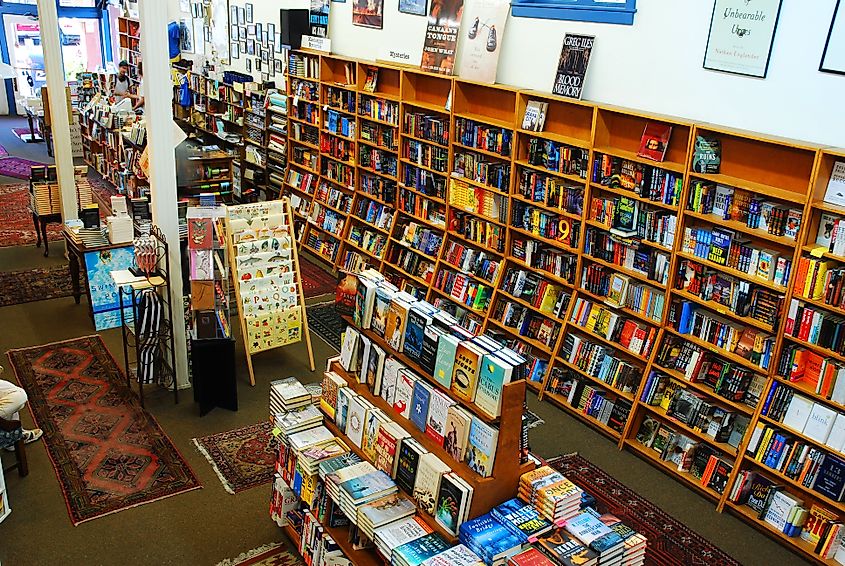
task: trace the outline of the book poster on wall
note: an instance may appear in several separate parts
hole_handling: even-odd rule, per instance
[[[327,29],[328,29],[330,3],[329,0],[311,0],[309,13],[310,31],[310,36],[323,38],[328,37]]]
[[[469,25],[465,29],[461,39],[461,53],[458,74],[463,78],[480,82],[492,84],[496,82],[496,72],[501,49],[502,37],[510,6],[509,0],[467,0],[464,17]]]
[[[584,83],[595,40],[594,36],[570,34],[565,34],[552,92],[558,95],[576,99],[582,99]]]
[[[845,74],[845,2],[842,0],[837,0],[825,47],[819,69],[820,71],[839,74]]]
[[[354,25],[379,29],[383,28],[383,0],[353,0],[353,12],[352,17]]]
[[[463,0],[432,0],[431,4],[423,49],[421,68],[425,71],[448,75],[453,73],[457,43],[463,12]]]
[[[715,0],[710,29],[703,65],[706,69],[715,70],[762,78],[766,75],[782,0]]]
[[[128,269],[135,266],[134,246],[124,247],[84,253],[85,265],[92,309],[94,315],[95,329],[99,331],[119,327],[121,323],[120,304],[120,299],[117,288],[111,275],[111,271]],[[131,321],[133,317],[131,305],[131,295],[124,294],[124,312],[127,321]]]

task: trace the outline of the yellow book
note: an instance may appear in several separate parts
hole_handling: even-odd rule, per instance
[[[549,285],[545,288],[539,311],[543,312],[552,313],[560,295],[561,289],[553,285]]]
[[[767,429],[755,454],[754,459],[757,461],[762,461],[762,458],[766,451],[771,438],[774,433],[774,429],[771,428]]]
[[[593,331],[598,321],[599,316],[601,315],[602,311],[601,307],[593,304],[590,311],[585,328],[589,331]]]
[[[820,299],[824,296],[826,275],[830,264],[826,262],[819,262],[818,272],[813,282],[813,289],[811,299]]]

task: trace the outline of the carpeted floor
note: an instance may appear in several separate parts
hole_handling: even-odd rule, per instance
[[[307,315],[310,330],[317,335],[331,347],[336,351],[340,352],[341,340],[341,335],[345,327],[345,323],[341,317],[336,313],[334,300],[329,302],[315,304],[307,307]]]
[[[336,291],[337,281],[336,277],[327,272],[321,267],[308,260],[306,254],[300,255],[300,267],[303,285],[303,291],[306,298],[310,298],[328,294],[332,294]]]
[[[193,439],[195,445],[213,467],[225,489],[228,493],[235,494],[251,488],[270,483],[274,475],[274,465],[276,458],[276,449],[271,437],[271,425],[268,420],[257,424],[207,436]]]
[[[712,543],[693,531],[657,506],[644,498],[575,452],[548,461],[550,465],[562,473],[574,483],[596,498],[601,512],[614,514],[626,524],[647,538],[646,564],[665,566],[707,566],[714,563],[723,566],[740,566],[738,562]]]
[[[0,247],[15,246],[33,246],[37,240],[37,236],[29,208],[29,198],[28,185],[23,183],[18,183],[9,185],[0,185]],[[62,239],[61,230],[61,225],[57,223],[48,224],[47,236],[49,240],[53,241]],[[0,164],[4,160],[0,159]]]
[[[190,467],[150,413],[143,409],[134,394],[127,388],[125,380],[101,338],[95,335],[62,342],[10,351],[8,355],[17,380],[29,394],[28,406],[37,425],[44,430],[44,441],[60,483],[73,525],[202,487]]]
[[[11,156],[0,157],[0,175],[25,180],[30,179],[30,171],[32,167],[45,165],[45,163],[30,160],[23,158]]]
[[[72,296],[72,287],[69,269],[68,265],[57,265],[44,268],[37,268],[8,272],[0,272],[0,307],[30,302]]]
[[[284,544],[272,544],[254,549],[241,555],[236,558],[223,561],[217,564],[217,566],[295,566],[304,565],[304,563],[295,549],[290,549]]]

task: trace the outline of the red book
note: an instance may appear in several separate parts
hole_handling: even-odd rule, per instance
[[[641,140],[638,156],[653,160],[654,161],[662,162],[668,149],[669,141],[672,131],[672,126],[666,124],[649,122],[645,128]]]
[[[532,547],[525,551],[513,556],[509,560],[509,566],[555,566],[555,562],[552,561],[537,549]]]
[[[825,361],[824,357],[809,350],[806,357],[806,364],[804,374],[800,380],[807,383],[811,391],[815,391],[822,373],[823,366]]]

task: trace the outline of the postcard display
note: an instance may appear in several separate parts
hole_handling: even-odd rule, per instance
[[[307,345],[311,371],[315,369],[300,272],[298,254],[294,241],[293,219],[289,199],[285,199],[232,206],[227,207],[227,229],[230,264],[235,270],[234,283],[251,384],[255,385],[252,355],[298,342],[304,338]]]

